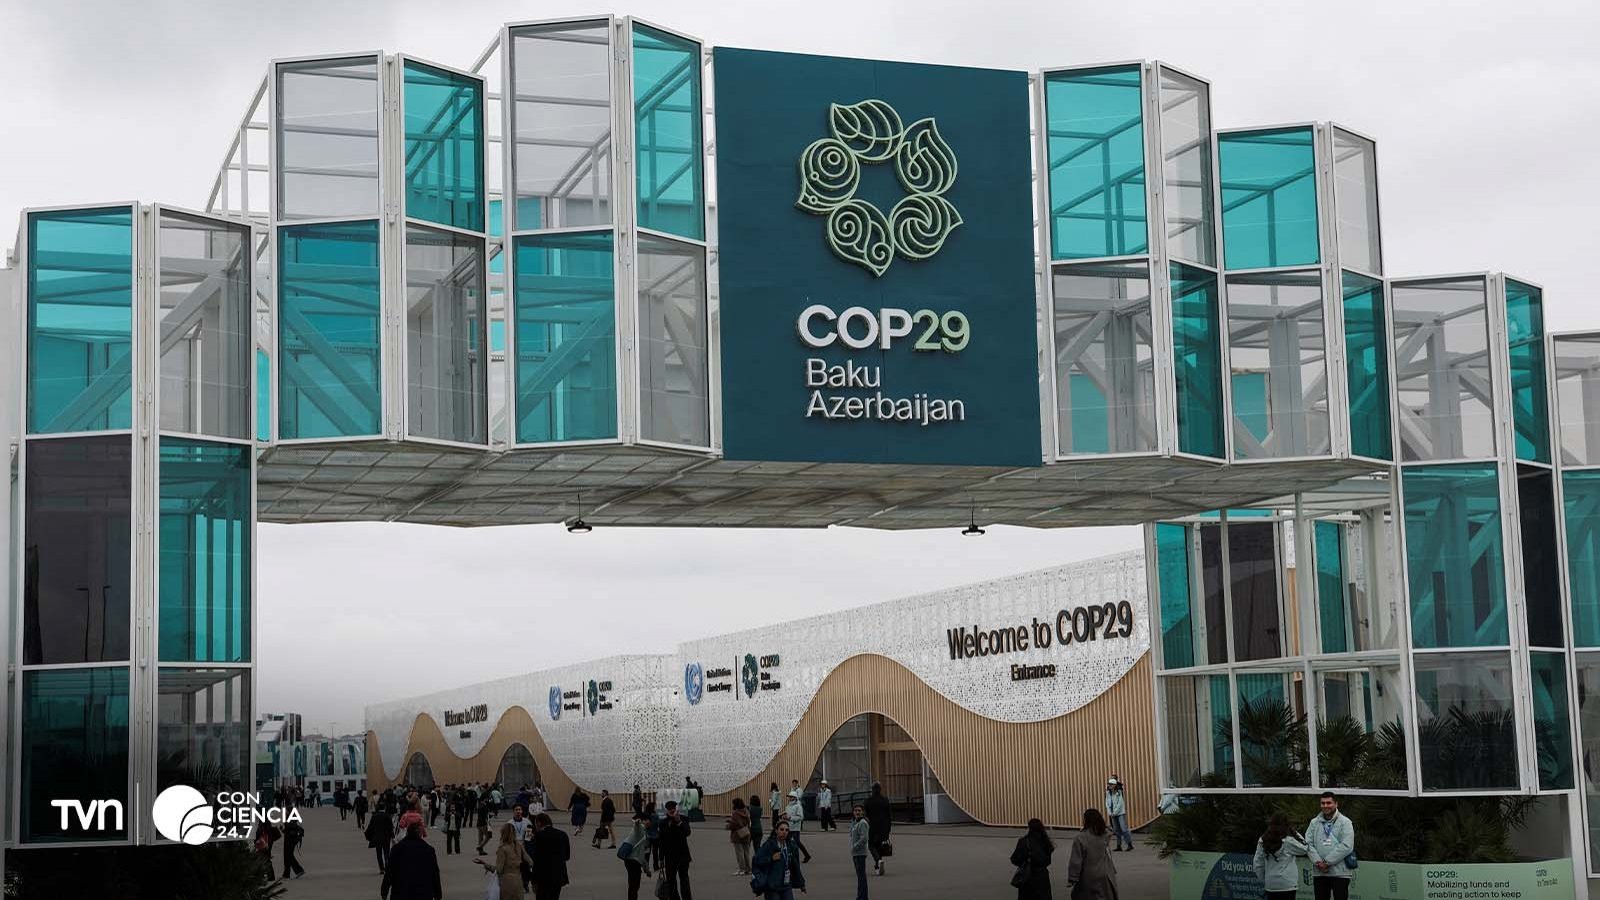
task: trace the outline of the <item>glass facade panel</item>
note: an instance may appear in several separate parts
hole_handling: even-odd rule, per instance
[[[1170,257],[1209,266],[1216,266],[1214,203],[1209,87],[1204,83],[1163,67],[1160,71],[1161,126],[1164,166],[1167,250]]]
[[[1325,331],[1320,276],[1316,271],[1255,274],[1229,277],[1227,297],[1233,420],[1234,456],[1240,460],[1327,455],[1332,448],[1329,421]]]
[[[1414,646],[1428,648],[1506,645],[1509,641],[1503,564],[1504,554],[1497,475],[1493,464],[1414,467],[1403,471],[1407,565]]]
[[[1390,379],[1384,293],[1382,282],[1344,271],[1342,275],[1342,305],[1345,341],[1347,388],[1350,422],[1351,450],[1352,454],[1390,461],[1393,455],[1390,414]]]
[[[614,439],[617,435],[616,340],[613,240],[610,232],[521,236],[515,239],[516,289],[514,293],[516,408],[516,439],[519,443]]]
[[[23,662],[28,665],[129,660],[130,632],[132,437],[120,435],[27,441],[24,510]]]
[[[1284,654],[1279,587],[1279,565],[1276,549],[1277,524],[1268,522],[1246,522],[1230,521],[1226,526],[1234,652],[1235,662],[1277,658]]]
[[[700,44],[637,23],[633,27],[633,66],[638,226],[699,240],[705,236],[702,150],[701,55]]]
[[[1600,653],[1579,652],[1576,656],[1576,693],[1578,705],[1578,753],[1580,785],[1587,800],[1588,819],[1586,825],[1591,845],[1600,845]]]
[[[244,227],[163,211],[160,220],[159,246],[160,296],[160,383],[159,414],[161,430],[248,440],[253,399],[250,394],[254,313],[251,303],[250,231]]]
[[[1382,275],[1382,267],[1378,207],[1376,155],[1374,142],[1335,127],[1332,131],[1334,148],[1335,201],[1338,223],[1338,242],[1341,265],[1372,274]]]
[[[1343,653],[1351,649],[1348,631],[1349,621],[1344,570],[1344,526],[1338,522],[1316,521],[1313,528],[1315,563],[1315,586],[1319,617],[1320,645],[1322,653]]]
[[[1157,449],[1153,342],[1148,265],[1142,262],[1122,264],[1085,264],[1054,269],[1057,416],[1061,454],[1153,451]]]
[[[1162,721],[1159,725],[1165,729],[1170,787],[1233,787],[1235,783],[1232,720],[1229,679],[1226,675],[1160,676]]]
[[[1530,668],[1535,736],[1540,791],[1570,790],[1575,785],[1571,747],[1572,737],[1570,722],[1568,684],[1565,653],[1531,652]]]
[[[1408,786],[1403,699],[1405,687],[1399,661],[1344,666],[1314,672],[1319,719],[1317,737],[1320,787],[1334,789],[1349,787],[1382,790],[1405,790]]]
[[[1197,651],[1204,653],[1204,647],[1197,647],[1197,624],[1192,609],[1194,595],[1191,588],[1190,565],[1190,530],[1185,524],[1159,523],[1154,526],[1158,569],[1160,626],[1162,637],[1162,660],[1164,668],[1171,669],[1195,665]]]
[[[1141,73],[1139,65],[1114,68],[1051,73],[1045,76],[1052,259],[1067,259],[1130,255],[1149,252],[1143,139]]]
[[[279,440],[375,435],[382,434],[380,343],[381,328],[379,222],[363,222],[296,226],[279,229]]]
[[[131,428],[132,406],[133,234],[130,208],[112,208],[33,213],[28,215],[27,302],[27,429],[29,433],[61,433]]]
[[[1550,462],[1550,435],[1541,289],[1506,278],[1505,282],[1511,386],[1510,393],[1512,406],[1516,457],[1520,460],[1545,463]]]
[[[1562,481],[1568,579],[1572,608],[1573,646],[1578,647],[1600,647],[1600,470],[1562,472]],[[1600,730],[1595,735],[1600,740]]]
[[[1179,449],[1183,452],[1221,458],[1224,454],[1221,341],[1217,282],[1215,274],[1180,264],[1172,264],[1170,268]]]
[[[1504,652],[1417,654],[1414,659],[1423,791],[1468,790],[1516,790],[1519,782],[1509,655]]]
[[[1493,457],[1495,449],[1491,372],[1487,330],[1485,281],[1479,276],[1459,280],[1392,283],[1395,328],[1395,374],[1398,397],[1401,448],[1404,461],[1429,461]]]
[[[279,219],[376,217],[379,213],[379,125],[380,91],[377,60],[371,57],[286,63],[277,67],[277,198]]]
[[[482,84],[479,80],[406,59],[403,68],[403,115],[404,121],[405,215],[470,231],[485,231],[484,113]]]
[[[638,241],[638,297],[640,393],[640,437],[647,440],[697,447],[709,446],[708,330],[705,285],[706,272],[704,250],[697,246],[641,235]]]
[[[1204,613],[1203,626],[1200,630],[1205,636],[1206,652],[1206,664],[1225,664],[1229,662],[1226,621],[1226,598],[1223,582],[1221,526],[1217,525],[1200,525],[1199,529],[1201,558],[1201,596]]]
[[[27,671],[21,672],[20,797],[20,842],[28,843],[99,841],[119,841],[127,838],[127,811],[130,807],[128,669],[121,667]],[[77,815],[69,815],[67,828],[61,828],[61,811],[50,805],[53,800],[77,799],[85,809],[94,800],[118,800],[126,813],[119,818],[114,811],[105,813],[104,827],[82,828]]]
[[[514,223],[517,230],[610,224],[612,220],[612,126],[610,92],[611,60],[608,23],[603,20],[512,29],[512,81],[515,87],[513,114],[515,195]]]
[[[1560,336],[1553,339],[1558,438],[1562,464],[1570,466],[1585,465],[1600,465],[1600,335],[1590,336]]]
[[[483,239],[411,225],[406,228],[407,433],[413,436],[475,444],[487,443],[487,300],[484,285]]]
[[[271,440],[271,363],[269,354],[264,350],[258,348],[255,352],[255,393],[256,423],[255,436],[256,440],[265,442]]]
[[[1517,494],[1519,509],[1517,521],[1519,527],[1528,640],[1530,646],[1559,648],[1565,646],[1555,505],[1552,473],[1547,469],[1531,466],[1518,466]]]
[[[1310,785],[1307,718],[1301,702],[1300,674],[1287,672],[1241,673],[1235,677],[1238,688],[1237,706],[1239,718],[1239,751],[1244,787],[1282,787]]]
[[[1313,129],[1308,127],[1229,133],[1218,136],[1219,167],[1222,191],[1224,257],[1229,270],[1289,266],[1314,265],[1320,262]]]
[[[250,446],[216,444],[175,438],[163,438],[160,445],[159,598],[159,658],[163,661],[248,662],[250,650],[253,473]]]
[[[248,669],[163,668],[159,671],[157,705],[157,792],[176,783],[194,786],[210,799],[219,791],[253,790],[253,744],[251,740],[250,674]]]
[[[1357,523],[1350,525],[1345,532],[1346,595],[1348,599],[1348,631],[1351,651],[1393,650],[1401,648],[1401,631],[1406,613],[1399,600],[1398,563],[1399,543],[1395,525],[1386,506],[1361,512]]]

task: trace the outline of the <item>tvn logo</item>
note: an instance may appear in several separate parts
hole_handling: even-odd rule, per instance
[[[66,800],[56,799],[49,804],[60,811],[60,829],[66,832],[71,826],[74,813],[81,830],[107,830],[107,819],[109,813],[115,816],[110,830],[119,831],[124,828],[124,808],[119,800],[91,800],[86,806],[82,801],[75,799]]]
[[[246,839],[254,825],[263,822],[279,825],[302,821],[299,810],[260,806],[260,794],[252,792],[222,791],[213,803],[196,788],[181,784],[168,787],[158,794],[151,808],[151,822],[160,836],[166,840],[197,846],[212,840]],[[61,831],[70,831],[75,820],[78,828],[85,831],[124,830],[124,808],[119,800],[103,800],[53,799],[50,806],[59,810]]]

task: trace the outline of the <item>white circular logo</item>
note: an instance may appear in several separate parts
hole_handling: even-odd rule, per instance
[[[213,825],[214,810],[201,792],[191,786],[179,784],[169,787],[161,792],[154,801],[151,817],[156,830],[166,839],[192,845],[201,845],[213,836]]]

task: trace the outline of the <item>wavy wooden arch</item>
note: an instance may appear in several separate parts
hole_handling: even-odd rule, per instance
[[[1001,722],[978,715],[943,696],[902,665],[883,656],[869,654],[850,657],[830,672],[791,735],[764,769],[735,790],[705,796],[705,809],[712,814],[726,812],[732,797],[765,796],[767,784],[810,775],[828,739],[852,716],[875,712],[895,721],[909,734],[952,799],[974,819],[989,825],[1021,825],[1034,816],[1053,826],[1077,827],[1086,808],[1102,808],[1105,775],[1117,771],[1131,787],[1127,797],[1130,826],[1140,827],[1156,818],[1158,801],[1150,661],[1147,653],[1129,672],[1089,704],[1062,716],[1034,723]],[[423,751],[440,783],[492,780],[506,747],[514,741],[527,745],[547,786],[558,799],[571,793],[574,783],[553,758],[525,709],[513,707],[502,716],[483,751],[463,761],[449,750],[435,721],[425,713],[417,716],[404,758]],[[368,732],[368,782],[379,788],[387,786],[374,733]],[[590,793],[616,786],[625,793],[632,785],[584,785]]]

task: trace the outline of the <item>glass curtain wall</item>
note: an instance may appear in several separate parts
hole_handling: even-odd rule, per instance
[[[1382,281],[1383,270],[1377,187],[1376,147],[1373,141],[1337,126],[1326,126],[1323,146],[1331,162],[1334,240],[1332,246],[1338,283],[1329,287],[1339,292],[1346,366],[1345,401],[1348,408],[1349,454],[1384,461],[1393,460],[1387,303]]]
[[[1560,519],[1561,545],[1565,558],[1562,573],[1571,624],[1570,646],[1574,655],[1577,759],[1571,777],[1582,790],[1590,847],[1600,847],[1600,711],[1600,333],[1558,334],[1549,341],[1555,428],[1551,436]],[[1508,319],[1516,318],[1517,289],[1507,280]],[[1588,869],[1592,876],[1600,873],[1600,861],[1591,854]],[[1545,758],[1540,759],[1541,785],[1545,782]],[[1519,459],[1527,448],[1518,435]],[[1537,686],[1539,665],[1534,662],[1534,680]],[[1532,300],[1531,296],[1521,299],[1524,305]]]

